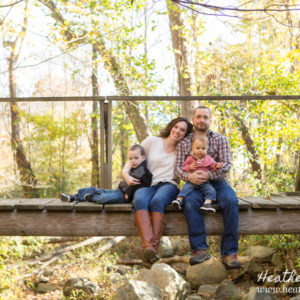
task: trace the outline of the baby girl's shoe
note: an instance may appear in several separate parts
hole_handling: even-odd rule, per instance
[[[181,199],[177,199],[172,201],[172,206],[175,207],[175,208],[177,211],[181,211],[182,209],[182,201]]]
[[[203,206],[200,207],[200,209],[204,212],[202,213],[209,214],[214,214],[216,212],[215,207],[214,209],[210,203],[204,203]]]

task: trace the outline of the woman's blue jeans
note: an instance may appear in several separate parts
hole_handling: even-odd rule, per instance
[[[238,217],[239,215],[238,200],[235,193],[226,181],[210,181],[217,193],[217,199],[216,204],[222,209],[224,228],[221,243],[221,255],[224,256],[231,254],[236,254],[238,249]],[[193,252],[200,249],[207,249],[208,247],[206,240],[206,232],[203,214],[200,208],[203,204],[204,200],[203,194],[198,190],[194,190],[186,196],[184,203],[184,211],[188,226],[190,246]]]
[[[179,191],[176,185],[169,183],[165,182],[161,182],[153,186],[141,188],[136,191],[134,195],[133,205],[134,205],[135,212],[139,210],[148,210],[152,213],[153,212],[157,212],[164,213],[165,207],[171,203],[176,197]]]
[[[83,188],[78,190],[78,192],[75,196],[76,201],[80,201],[78,202],[84,201],[84,195],[88,194],[92,194],[93,195],[92,202],[94,202],[100,204],[114,204],[125,203],[126,201],[122,192],[118,187],[116,190],[106,189],[102,189],[93,187],[89,187],[87,188]]]

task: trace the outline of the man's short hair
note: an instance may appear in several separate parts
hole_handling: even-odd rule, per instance
[[[194,116],[197,110],[200,109],[206,109],[210,112],[209,113],[211,117],[211,112],[209,108],[207,106],[201,105],[197,107],[196,107],[193,112],[193,116]]]
[[[138,144],[134,144],[134,145],[130,147],[129,151],[134,151],[139,149],[142,156],[146,156],[146,154],[145,150],[142,146]]]

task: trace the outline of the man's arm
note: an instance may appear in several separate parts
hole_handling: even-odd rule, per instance
[[[215,171],[209,171],[210,179],[215,180],[219,180],[224,179],[227,175],[231,166],[231,153],[229,143],[226,137],[225,136],[221,136],[221,137],[218,144],[218,155],[219,161],[223,163],[222,169],[217,172]]]
[[[188,179],[189,173],[182,170],[182,167],[186,158],[189,154],[190,151],[187,151],[188,141],[184,140],[177,145],[176,150],[176,160],[175,169],[174,171],[176,176],[180,178],[181,180],[188,181]]]

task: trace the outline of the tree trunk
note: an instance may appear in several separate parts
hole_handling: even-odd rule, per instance
[[[254,142],[250,136],[249,130],[243,121],[240,117],[234,114],[235,119],[238,121],[242,136],[243,139],[247,149],[250,154],[250,158],[249,158],[252,170],[255,174],[255,177],[260,180],[262,179],[262,171],[261,166],[259,163],[259,157],[255,148]]]
[[[16,90],[14,80],[13,68],[14,62],[14,49],[15,45],[12,45],[11,50],[11,54],[8,59],[9,69],[9,87],[11,102],[10,101],[11,121],[11,144],[14,157],[19,173],[20,180],[21,182],[24,195],[25,198],[39,198],[39,193],[36,187],[37,183],[37,180],[32,170],[30,162],[27,160],[20,136],[20,124],[19,109],[18,104],[13,100],[16,96]]]
[[[98,116],[97,107],[98,101],[94,101],[93,104],[91,122],[92,133],[91,152],[92,167],[91,180],[91,185],[96,187],[100,187],[100,179],[99,156],[99,146],[98,133],[97,114]],[[92,92],[93,96],[99,96],[98,87],[97,72],[98,68],[97,59],[97,53],[93,46],[93,51],[92,56],[93,66],[91,79],[92,83]]]
[[[167,6],[169,19],[169,23],[172,41],[172,44],[175,57],[175,61],[177,72],[177,76],[179,91],[179,96],[191,96],[191,77],[190,70],[188,62],[188,53],[185,39],[183,33],[183,23],[180,16],[180,10],[178,6],[169,0],[167,0]],[[191,120],[193,111],[197,104],[197,101],[181,101],[181,115]]]
[[[103,39],[102,38],[94,45],[96,49],[102,57],[109,57],[109,60],[104,60],[105,66],[114,80],[114,83],[120,95],[129,96],[131,93],[126,81],[126,79],[123,74],[121,66],[118,63],[116,59],[112,54],[106,47]],[[146,138],[149,134],[148,128],[144,118],[141,113],[138,106],[138,102],[134,101],[124,101],[123,103],[127,114],[133,126],[139,141],[140,142]]]
[[[104,64],[114,81],[114,83],[120,95],[127,96],[131,95],[130,89],[126,81],[126,79],[122,71],[122,68],[119,64],[116,58],[111,51],[107,49],[103,38],[100,32],[98,32],[98,36],[93,45],[94,49],[99,53],[101,57],[105,57]],[[149,134],[149,131],[146,122],[139,109],[138,102],[134,101],[124,101],[123,103],[127,114],[133,126],[139,141],[140,142],[146,138]],[[61,14],[52,0],[46,0],[48,1],[41,0],[40,2],[50,9],[52,13],[51,15],[58,23],[63,25],[68,23]],[[78,45],[83,43],[90,44],[91,42],[87,37],[87,32],[82,32],[82,38],[78,38],[69,28],[64,31],[64,36],[68,41],[72,41],[74,37],[74,44]],[[69,42],[69,47],[72,47],[73,43]]]

